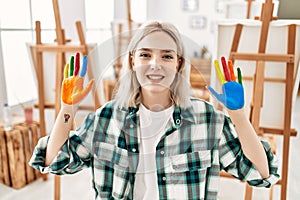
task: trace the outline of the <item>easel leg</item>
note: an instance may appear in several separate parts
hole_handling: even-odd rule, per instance
[[[60,176],[56,175],[55,175],[54,180],[54,184],[55,186],[54,191],[55,191],[54,195],[54,199],[56,200],[60,200],[60,192],[61,194],[60,189],[60,184],[61,186],[60,181]]]
[[[253,188],[247,184],[246,185],[246,190],[244,199],[247,200],[251,200],[252,198]]]

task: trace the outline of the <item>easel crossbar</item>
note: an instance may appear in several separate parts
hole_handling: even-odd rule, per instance
[[[273,128],[264,127],[260,127],[259,130],[259,132],[262,132],[264,134],[270,134],[279,135],[283,135],[285,134],[283,129]],[[297,136],[297,130],[295,129],[290,129],[289,134],[294,137]]]
[[[95,110],[95,106],[79,105],[78,108],[78,110],[88,110],[93,111]],[[55,109],[55,104],[51,103],[45,103],[44,105],[44,109]],[[40,105],[36,104],[34,106],[35,108],[39,108],[37,107]]]
[[[295,58],[293,54],[274,54],[256,53],[236,53],[232,52],[231,54],[232,60],[235,60],[260,61],[277,62],[292,63],[293,65]]]
[[[84,45],[73,46],[61,45],[37,45],[33,46],[37,51],[38,52],[54,52],[58,53],[75,52],[85,52],[86,48]]]
[[[268,82],[279,83],[284,83],[284,84],[286,83],[286,79],[280,78],[274,78],[264,77],[264,82]],[[249,76],[243,76],[243,80],[249,81],[253,81],[254,79],[253,77]]]

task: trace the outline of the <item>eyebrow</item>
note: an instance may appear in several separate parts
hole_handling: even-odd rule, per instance
[[[164,49],[159,51],[162,51],[160,52],[169,53],[177,53],[173,50],[169,49]],[[152,49],[150,48],[139,48],[141,49],[137,49],[137,51],[152,51]]]

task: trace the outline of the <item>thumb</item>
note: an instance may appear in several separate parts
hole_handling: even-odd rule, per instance
[[[223,96],[215,91],[211,86],[207,86],[207,88],[211,93],[214,97],[215,95],[215,99],[216,97],[219,101],[223,103],[224,101],[222,100],[224,100]]]
[[[74,97],[73,102],[74,103],[76,103],[80,101],[89,93],[92,88],[94,81],[94,79],[90,80],[85,89],[80,92],[79,94]]]
[[[91,90],[94,83],[94,79],[90,80],[86,87],[82,92],[85,97],[90,91]]]

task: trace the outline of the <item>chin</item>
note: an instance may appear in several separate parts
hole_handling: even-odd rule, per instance
[[[154,93],[159,93],[164,92],[170,89],[171,88],[162,85],[158,85],[157,84],[153,85],[148,85],[143,87],[143,89],[149,92]]]

